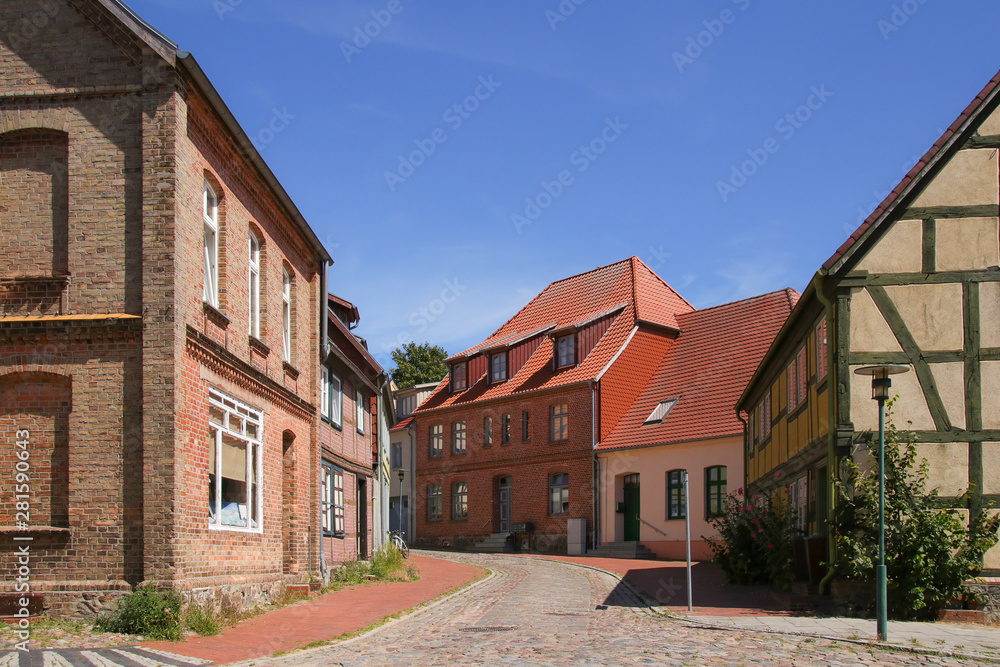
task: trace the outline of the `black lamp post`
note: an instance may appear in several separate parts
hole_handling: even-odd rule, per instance
[[[879,490],[879,559],[876,568],[876,588],[877,632],[879,641],[887,641],[887,579],[885,563],[885,507],[884,488],[885,484],[884,451],[885,442],[884,429],[885,402],[889,397],[889,390],[891,386],[891,375],[909,372],[909,366],[890,364],[861,367],[855,370],[855,374],[872,376],[872,398],[878,402],[879,410],[879,437],[878,460]]]

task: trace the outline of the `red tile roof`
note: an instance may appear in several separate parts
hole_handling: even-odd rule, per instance
[[[414,417],[411,415],[398,422],[395,426],[390,429],[390,432],[406,431],[412,423],[414,421]]]
[[[611,450],[713,438],[742,433],[742,426],[734,411],[734,404],[798,299],[798,293],[789,288],[760,296],[703,310],[679,314],[678,319],[682,332],[660,364],[646,388],[630,409],[599,446],[598,450]],[[661,401],[675,398],[680,399],[661,424],[643,424]]]
[[[448,392],[448,377],[419,408],[419,412],[544,389],[581,383],[595,378],[620,349],[639,320],[680,330],[679,316],[695,309],[638,258],[633,257],[552,283],[501,327],[480,344],[452,357],[456,359],[475,355],[553,326],[558,330],[592,319],[596,315],[624,305],[614,322],[586,358],[574,367],[554,372],[552,368],[553,345],[550,339],[545,339],[515,376],[502,383],[486,386],[485,375],[469,378],[470,389],[457,395]]]
[[[962,133],[969,121],[974,119],[986,106],[1000,82],[1000,72],[998,72],[967,107],[883,201],[822,266],[824,270],[829,270],[848,254],[865,233],[896,205],[901,196],[913,182],[918,180],[922,172],[938,158],[943,156],[942,150],[951,143],[956,134]]]

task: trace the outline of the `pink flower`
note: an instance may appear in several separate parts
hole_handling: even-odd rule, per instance
[[[776,474],[776,478],[779,479],[781,478],[782,474],[779,470]]]
[[[743,488],[741,487],[740,486],[737,490],[737,494],[740,496],[744,495],[743,494]]]
[[[767,546],[768,549],[773,549],[773,544],[769,543]]]

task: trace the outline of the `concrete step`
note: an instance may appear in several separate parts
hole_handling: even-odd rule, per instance
[[[606,544],[588,551],[588,556],[613,558],[634,559],[655,559],[655,554],[636,541],[623,541]]]

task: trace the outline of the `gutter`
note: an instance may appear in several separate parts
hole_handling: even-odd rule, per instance
[[[827,450],[828,484],[828,554],[829,564],[828,571],[819,584],[819,594],[829,595],[832,582],[836,574],[836,545],[830,521],[833,516],[836,499],[836,488],[835,477],[837,472],[835,415],[836,409],[836,392],[832,386],[828,390],[828,445]],[[828,387],[830,375],[834,373],[836,361],[836,345],[831,345],[831,334],[835,332],[835,316],[833,303],[825,296],[823,289],[826,272],[822,269],[815,274],[811,283],[815,290],[817,298],[824,307],[826,315],[827,347],[827,365]]]
[[[177,61],[193,79],[244,152],[245,156],[257,170],[301,233],[311,244],[317,259],[333,264],[332,258],[255,147],[191,53],[186,51],[177,51]]]

